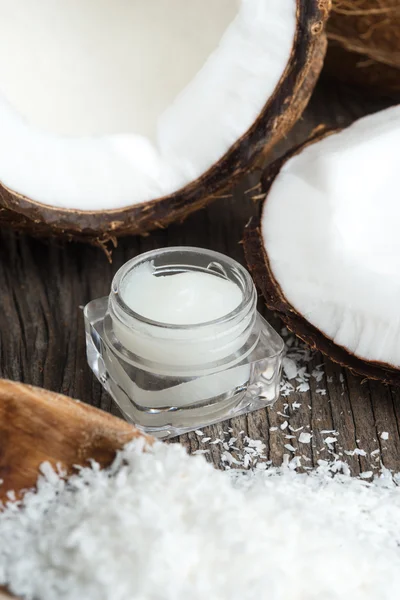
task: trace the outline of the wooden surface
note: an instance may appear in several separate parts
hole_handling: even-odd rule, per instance
[[[114,273],[128,259],[151,248],[183,244],[206,247],[226,253],[238,260],[244,261],[240,242],[245,224],[259,208],[245,191],[255,183],[247,180],[234,194],[234,198],[218,202],[189,218],[184,224],[171,226],[168,230],[157,231],[148,237],[122,240],[113,255],[113,265],[109,264],[101,250],[77,244],[46,243],[0,231],[0,376],[44,387],[77,398],[101,408],[115,412],[108,395],[104,393],[86,364],[82,306],[90,300],[107,294]],[[311,392],[291,395],[287,401],[302,404],[297,410],[287,409],[290,425],[294,428],[310,426],[314,431],[335,430],[339,432],[338,444],[346,450],[365,449],[367,456],[346,457],[354,473],[369,470],[370,460],[376,466],[376,455],[372,460],[368,454],[379,447],[384,465],[400,471],[400,389],[391,389],[378,383],[364,382],[318,355],[311,362],[311,368],[324,362],[327,379],[318,385],[313,379]],[[336,87],[319,87],[305,116],[280,149],[302,142],[311,130],[321,123],[343,127],[358,117],[386,106],[385,101],[366,100],[357,91]],[[286,400],[282,399],[274,409],[260,412],[232,421],[230,425],[234,432],[244,431],[253,438],[261,439],[266,443],[269,456],[275,464],[280,464],[288,441],[279,427],[284,420],[277,412],[283,413],[283,405]],[[324,445],[322,436],[317,432],[310,446],[302,446],[302,454],[307,455],[313,464],[325,455],[319,453]],[[180,438],[191,452],[201,448],[200,437],[192,433]],[[213,438],[220,437],[227,423],[203,430]],[[216,466],[220,465],[220,446],[214,445],[208,455]],[[316,388],[327,387],[327,396],[316,393]],[[382,431],[389,432],[389,440],[383,441],[379,436]],[[270,427],[278,427],[278,431],[270,432]],[[289,440],[296,447],[297,440]]]

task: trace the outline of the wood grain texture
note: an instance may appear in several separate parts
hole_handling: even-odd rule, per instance
[[[180,245],[201,246],[226,253],[243,263],[244,258],[240,243],[245,225],[258,211],[258,206],[247,191],[257,182],[246,181],[235,191],[232,198],[221,200],[189,218],[185,223],[154,232],[150,237],[121,239],[110,266],[102,250],[77,244],[45,243],[4,231],[0,233],[0,376],[40,386],[78,398],[94,406],[115,412],[110,399],[94,378],[86,363],[82,306],[90,300],[107,294],[114,273],[125,261],[141,252],[158,247]],[[358,447],[368,451],[380,448],[383,465],[400,471],[400,390],[360,379],[316,354],[313,365],[325,364],[325,380],[317,385],[312,381],[312,390],[304,394],[295,393],[289,397],[289,404],[295,401],[301,404],[298,410],[287,409],[290,425],[295,428],[307,425],[316,430],[334,429],[339,432],[339,445],[348,451]],[[305,116],[282,146],[280,152],[302,142],[316,126],[323,123],[333,126],[345,126],[358,117],[386,106],[379,100],[366,101],[359,93],[343,87],[321,87],[315,94]],[[284,421],[277,411],[283,412],[285,399],[281,399],[274,409],[235,419],[230,424],[234,432],[245,431],[248,435],[265,441],[269,456],[274,464],[280,464],[287,451],[284,446],[288,441],[281,430],[270,432],[270,427],[278,427]],[[324,456],[321,435],[315,435],[311,445],[302,447],[302,453],[308,456],[311,465]],[[369,470],[371,457],[347,456],[347,460],[354,473]],[[201,438],[193,433],[181,437],[181,441],[192,453],[201,447]],[[227,423],[204,429],[204,433],[218,438],[227,427]],[[220,465],[220,446],[212,446],[208,457],[216,466]],[[379,438],[382,430],[390,433],[387,443]],[[322,396],[316,392],[316,387],[325,387],[328,395]],[[374,456],[373,465],[379,465]]]

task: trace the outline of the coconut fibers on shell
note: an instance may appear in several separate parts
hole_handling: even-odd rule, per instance
[[[219,472],[208,465],[202,456],[189,457],[181,446],[156,443],[143,453],[143,442],[135,441],[119,453],[113,465],[103,472],[95,463],[66,480],[44,464],[37,491],[28,493],[21,505],[11,502],[0,515],[0,584],[7,584],[15,594],[31,599],[50,600],[187,600],[213,599],[224,600],[380,600],[397,598],[400,587],[400,494],[395,478],[385,472],[373,484],[340,473],[340,463],[320,468],[305,475],[286,467],[250,473]]]

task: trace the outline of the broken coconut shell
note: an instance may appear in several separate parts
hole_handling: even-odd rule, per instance
[[[350,83],[369,87],[380,95],[400,94],[400,5],[398,0],[362,0],[357,3],[351,0],[333,0],[332,12],[327,27],[329,43],[329,47],[324,69],[329,74],[346,83]]]
[[[367,359],[337,342],[321,328],[312,323],[314,307],[311,302],[309,315],[304,314],[299,310],[291,288],[292,302],[287,299],[286,286],[288,279],[296,277],[295,270],[299,263],[293,263],[293,270],[289,274],[287,265],[292,262],[289,253],[280,264],[281,257],[274,253],[274,266],[269,255],[271,240],[265,238],[266,211],[274,189],[276,201],[280,176],[292,178],[293,189],[282,184],[282,197],[292,195],[295,203],[307,202],[315,191],[308,185],[305,196],[301,194],[302,170],[307,184],[315,177],[317,195],[328,180],[318,168],[324,169],[324,142],[331,140],[336,169],[332,173],[332,180],[327,185],[337,185],[335,179],[340,171],[340,160],[350,162],[350,154],[346,156],[346,139],[351,142],[360,132],[363,137],[370,123],[375,126],[378,137],[393,134],[394,120],[400,128],[400,107],[394,107],[358,121],[345,131],[317,130],[307,142],[289,152],[275,162],[264,172],[257,195],[262,194],[261,217],[252,219],[246,227],[244,238],[244,249],[247,263],[255,281],[262,294],[269,309],[276,311],[288,329],[313,348],[321,352],[337,363],[366,378],[380,380],[387,384],[400,385],[400,368],[397,362],[375,359],[371,356]],[[327,227],[317,233],[320,245],[318,250],[308,245],[310,240],[307,230],[302,232],[303,224],[318,218],[313,212],[315,205],[302,215],[301,205],[297,214],[285,215],[283,205],[276,236],[282,235],[292,256],[305,253],[314,257],[323,250],[324,241],[332,236],[334,244],[341,249],[345,241],[336,230],[340,225],[340,219],[334,222],[332,228]],[[373,278],[374,271],[366,273],[367,277],[358,279],[359,268],[354,271],[355,287],[360,286],[360,293],[366,297],[375,295],[388,299],[387,290],[380,288],[380,280]],[[349,169],[356,183],[366,179],[365,186],[370,185],[367,174],[368,166],[361,157],[360,172],[355,171],[351,163]],[[292,171],[292,160],[303,157],[308,149],[314,150],[310,161],[304,162],[296,173]],[[299,277],[298,285],[304,289],[311,288],[309,295],[314,303],[313,292],[316,288],[313,281]],[[333,277],[333,288],[341,285],[340,277],[343,265],[338,260]],[[396,323],[389,323],[382,335],[383,339],[391,328],[397,357],[399,345],[396,341]],[[289,228],[299,231],[299,236],[293,244],[285,232],[290,219],[294,219]],[[360,322],[354,325],[360,339],[368,325],[361,314]],[[370,341],[372,354],[380,349],[379,331]],[[346,229],[350,239],[350,249],[354,248],[351,236],[358,226],[362,230],[363,224],[357,222]],[[271,239],[271,229],[278,225],[276,216],[279,212],[279,202],[275,202],[275,220],[272,225],[269,211],[269,234]],[[400,214],[396,207],[392,225],[393,229],[397,228]],[[339,316],[339,327],[352,326],[345,317]],[[344,299],[344,307],[352,309],[352,298]],[[383,238],[390,233],[385,225],[382,232]],[[385,207],[381,218],[386,223]],[[329,293],[322,301],[330,302]],[[378,155],[383,151],[378,147],[376,151]],[[347,132],[348,136],[341,139],[341,135]],[[400,260],[400,256],[394,256],[394,260]],[[314,304],[318,310],[318,298]],[[386,190],[380,190],[383,197]],[[379,218],[375,226],[379,228]],[[289,257],[286,268],[284,262]],[[280,272],[278,277],[274,267]],[[322,203],[322,197],[316,197]],[[284,284],[282,278],[286,272]],[[344,198],[344,205],[349,199]]]
[[[17,186],[10,186],[0,167],[0,224],[41,236],[64,236],[68,239],[75,239],[102,245],[111,240],[115,243],[117,236],[143,234],[155,228],[162,228],[175,221],[183,220],[190,214],[229,191],[232,185],[266,155],[270,152],[277,142],[284,137],[301,115],[309,99],[321,70],[326,49],[326,38],[324,30],[330,7],[330,0],[292,0],[296,9],[296,20],[295,35],[289,61],[282,67],[280,80],[250,128],[234,142],[218,160],[202,174],[173,193],[140,203],[133,196],[132,201],[137,203],[115,209],[89,210],[74,207],[70,208],[53,205],[51,201],[42,202],[38,196],[34,199]],[[259,2],[260,7],[266,10],[266,5]],[[284,6],[281,2],[275,6]],[[286,0],[288,6],[291,0]]]

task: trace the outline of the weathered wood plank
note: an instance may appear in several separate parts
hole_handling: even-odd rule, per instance
[[[254,179],[244,182],[234,193],[233,198],[219,201],[191,217],[183,224],[172,225],[168,230],[155,231],[150,237],[122,240],[113,255],[113,265],[109,264],[101,250],[77,244],[47,243],[0,231],[0,376],[37,385],[81,399],[95,406],[117,413],[110,400],[93,377],[86,363],[83,320],[81,307],[90,300],[108,293],[113,274],[129,258],[152,248],[182,244],[206,247],[226,253],[243,263],[243,255],[240,242],[245,224],[259,209],[246,192],[254,183]],[[242,431],[253,438],[261,439],[266,443],[268,455],[274,464],[280,464],[284,454],[291,454],[283,447],[289,442],[308,458],[310,465],[329,456],[321,430],[335,430],[340,433],[334,449],[339,452],[362,448],[369,453],[380,448],[384,465],[400,471],[400,392],[376,383],[365,383],[317,354],[310,366],[325,363],[325,380],[318,387],[313,379],[311,392],[303,394],[295,393],[290,396],[289,403],[298,402],[301,406],[294,411],[289,405],[287,411],[290,427],[316,432],[309,446],[285,438],[290,432],[281,430],[286,399],[281,399],[273,410],[263,411],[231,421],[233,438]],[[360,116],[384,107],[384,101],[366,99],[354,91],[338,86],[318,89],[305,116],[281,147],[279,152],[304,140],[313,128],[321,123],[342,127]],[[354,473],[379,465],[379,456],[346,456],[346,460]],[[204,447],[196,433],[190,433],[179,440],[192,452]],[[215,438],[223,436],[227,423],[204,429],[205,435]],[[209,460],[220,466],[221,448],[216,445],[210,447]],[[315,391],[321,385],[328,390],[325,397]],[[386,442],[379,437],[383,430],[390,434]]]

